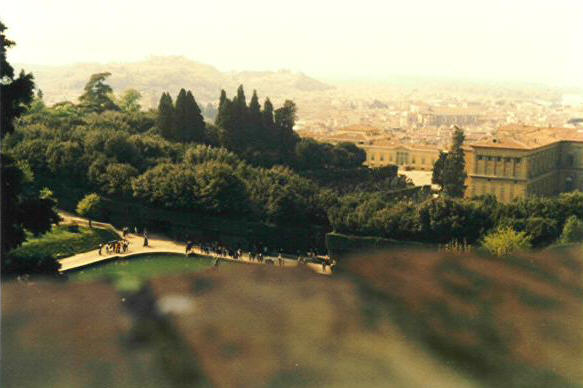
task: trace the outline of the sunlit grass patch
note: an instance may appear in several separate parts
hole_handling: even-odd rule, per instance
[[[37,237],[29,235],[27,239],[22,246],[12,251],[11,256],[15,258],[42,257],[50,256],[59,259],[98,248],[99,244],[109,241],[120,239],[115,233],[107,229],[90,228],[68,225],[53,226],[51,231]]]

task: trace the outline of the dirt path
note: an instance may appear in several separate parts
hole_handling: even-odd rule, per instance
[[[126,253],[118,253],[106,254],[104,247],[100,256],[97,249],[78,254],[59,260],[61,267],[61,272],[86,266],[94,263],[142,254],[147,253],[153,254],[160,253],[172,253],[185,254],[186,244],[174,241],[165,236],[158,234],[148,234],[148,246],[143,246],[144,240],[142,235],[130,233],[126,237],[130,244]],[[262,264],[255,261],[250,261],[248,255],[244,253],[243,257],[237,260],[225,257],[205,254],[197,248],[191,250],[197,254],[205,256],[218,257],[222,260],[238,262],[245,262],[251,264],[260,265]],[[88,220],[68,213],[60,211],[59,213],[62,218],[64,223],[76,223],[82,225],[88,226]],[[98,222],[92,222],[93,227],[108,229],[112,230],[119,235],[121,240],[122,231],[118,230],[110,224]],[[327,271],[322,271],[322,266],[314,263],[308,263],[307,266],[316,272],[322,274],[331,274],[328,266]],[[296,260],[284,259],[284,267],[296,267],[298,264]],[[265,257],[273,259],[277,264],[277,258],[273,257]]]

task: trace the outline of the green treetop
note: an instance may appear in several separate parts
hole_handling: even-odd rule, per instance
[[[75,211],[80,215],[89,219],[89,227],[92,227],[91,219],[101,217],[103,210],[103,203],[101,197],[97,194],[93,193],[87,195],[82,199],[79,202]]]
[[[175,114],[172,99],[169,93],[163,93],[160,99],[158,107],[158,115],[156,124],[161,135],[165,138],[169,140],[174,139],[174,116]]]
[[[465,169],[465,154],[463,148],[462,148],[465,137],[463,130],[457,127],[456,128],[452,140],[452,146],[445,160],[442,173],[442,182],[443,192],[450,197],[463,197],[466,189],[465,182],[467,175]]]
[[[27,107],[32,102],[34,85],[33,77],[31,73],[26,74],[22,70],[17,78],[14,77],[14,70],[11,65],[7,62],[6,53],[7,48],[12,47],[15,43],[6,38],[4,32],[6,28],[4,24],[0,21],[0,113],[0,135],[1,137],[14,131],[13,120],[23,114]]]
[[[97,73],[92,75],[84,88],[84,93],[79,98],[81,107],[88,111],[100,113],[109,110],[119,111],[120,109],[114,102],[112,98],[113,90],[109,85],[105,83],[105,79],[112,74],[108,72],[101,73]]]

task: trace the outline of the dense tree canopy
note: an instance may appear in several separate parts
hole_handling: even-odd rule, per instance
[[[4,137],[5,135],[14,131],[13,120],[26,111],[26,107],[32,102],[33,98],[34,83],[32,74],[21,71],[18,77],[14,78],[14,69],[7,60],[7,49],[14,46],[14,42],[8,39],[5,35],[6,26],[0,21],[0,113],[0,137]]]

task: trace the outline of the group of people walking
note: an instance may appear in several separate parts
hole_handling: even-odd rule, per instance
[[[106,254],[111,254],[115,253],[117,254],[122,253],[126,253],[129,247],[129,241],[125,239],[121,240],[111,241],[105,244],[99,244],[98,254],[101,255],[104,248]]]
[[[186,245],[185,250],[185,254],[187,255],[193,252],[196,247],[202,254],[216,257],[215,262],[221,258],[228,258],[238,260],[244,258],[244,253],[241,248],[232,248],[225,244],[218,242],[194,242],[189,240]],[[285,267],[285,261],[282,249],[278,250],[277,256],[271,256],[268,247],[258,243],[253,249],[248,251],[246,255],[248,261],[269,264],[275,264],[277,259],[278,266]],[[330,260],[330,256],[319,256],[314,248],[303,256],[298,250],[297,262],[304,265],[309,262],[313,263],[317,263],[321,262],[323,273],[328,267],[331,273],[336,265],[336,260]]]

